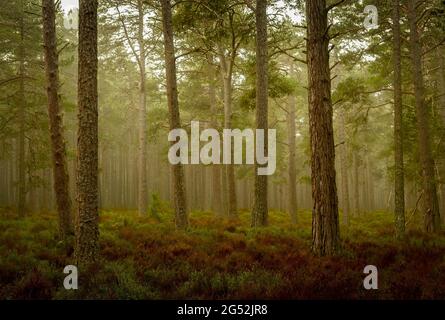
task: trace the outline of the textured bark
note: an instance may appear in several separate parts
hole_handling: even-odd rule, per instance
[[[178,100],[176,69],[176,65],[174,49],[172,18],[171,5],[170,0],[161,0],[164,41],[165,64],[166,70],[167,92],[169,115],[170,130],[181,128]],[[180,229],[184,229],[188,227],[188,222],[185,185],[184,172],[181,164],[171,166],[173,178],[173,185],[175,216],[176,227]]]
[[[89,264],[97,260],[99,231],[98,226],[98,127],[97,82],[97,0],[79,0],[79,45],[78,50],[79,54],[78,71],[79,75],[78,82],[78,117],[79,121],[77,151],[77,194],[78,210],[76,240],[76,257],[78,264]]]
[[[233,72],[234,56],[229,59],[225,57],[221,49],[220,48],[219,60],[220,58],[221,71],[223,79],[224,91],[224,128],[228,129],[232,129],[232,94],[233,90],[232,79]],[[237,201],[235,181],[234,164],[225,164],[224,167],[225,178],[227,189],[226,193],[227,195],[227,201],[226,205],[227,209],[227,214],[229,217],[233,217],[237,216]],[[233,140],[231,149],[233,150]]]
[[[335,154],[332,119],[331,84],[328,47],[329,43],[327,24],[326,0],[307,0],[306,5],[307,29],[307,59],[308,63],[309,107],[310,140],[311,146],[311,172],[313,205],[312,220],[312,250],[317,255],[333,255],[338,251],[340,242],[338,216],[338,203],[335,176]]]
[[[140,215],[145,215],[147,212],[147,171],[146,167],[147,153],[147,126],[146,103],[146,69],[145,65],[146,61],[146,55],[143,36],[144,34],[144,19],[143,2],[142,0],[138,0],[138,25],[139,63],[140,74],[139,95],[139,147],[138,166],[139,170],[138,181],[139,188],[138,189],[139,193],[138,198],[138,211]]]
[[[26,194],[25,149],[25,126],[26,120],[25,111],[26,107],[25,90],[25,49],[24,44],[25,28],[23,15],[25,14],[24,10],[23,1],[21,1],[22,10],[20,20],[20,36],[19,59],[19,95],[18,93],[19,100],[18,119],[19,123],[18,146],[18,213],[19,217],[25,217]]]
[[[436,51],[438,63],[438,67],[436,74],[438,87],[440,116],[442,120],[442,137],[445,137],[445,45],[440,46]],[[445,214],[443,213],[445,209],[445,151],[445,142],[442,138],[441,149],[441,157],[439,165],[440,179],[439,178],[441,193],[441,204],[442,220],[445,224]]]
[[[289,109],[287,115],[288,137],[288,150],[289,154],[288,163],[288,208],[290,215],[292,223],[295,224],[297,223],[297,204],[296,181],[296,123],[295,125],[296,117],[296,98],[293,93],[289,98]]]
[[[440,228],[440,220],[439,205],[436,187],[435,174],[435,167],[431,149],[429,121],[427,106],[425,102],[425,93],[423,76],[422,71],[422,48],[417,27],[417,14],[416,10],[417,0],[410,0],[408,8],[408,17],[410,29],[410,51],[413,70],[414,88],[416,107],[417,126],[418,132],[419,155],[422,172],[424,197],[423,198],[424,222],[424,229],[428,232],[437,232]]]
[[[56,27],[55,25],[56,13],[54,0],[42,0],[43,28],[43,34],[47,88],[48,108],[52,154],[53,168],[54,190],[59,218],[59,235],[64,241],[68,235],[72,233],[72,222],[71,201],[69,193],[69,178],[66,157],[66,148],[63,133],[63,122],[58,91],[59,85],[58,62],[58,56],[56,38]]]
[[[256,3],[256,87],[256,128],[264,130],[264,154],[267,154],[268,138],[267,129],[268,131],[268,59],[267,36],[267,0],[257,0]],[[258,175],[257,168],[260,166],[256,163],[255,168],[254,203],[252,213],[252,227],[263,226],[268,225],[268,190],[267,175]]]
[[[404,181],[403,145],[403,129],[402,92],[401,57],[400,17],[400,7],[399,0],[394,0],[393,3],[392,13],[393,27],[393,60],[394,76],[393,80],[394,96],[394,156],[395,178],[395,205],[394,209],[395,223],[395,229],[396,237],[399,238],[405,234],[405,204]]]
[[[349,225],[350,217],[349,187],[348,180],[347,152],[346,139],[345,109],[340,110],[340,143],[343,143],[339,146],[340,156],[340,166],[342,195],[343,215],[343,222],[345,225]]]

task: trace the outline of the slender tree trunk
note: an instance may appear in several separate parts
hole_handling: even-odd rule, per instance
[[[71,201],[69,193],[69,178],[66,157],[66,147],[63,132],[63,121],[58,91],[59,87],[58,64],[58,56],[56,40],[56,27],[55,22],[56,16],[56,12],[54,0],[42,0],[43,28],[43,36],[45,56],[45,64],[47,84],[48,111],[50,127],[53,165],[54,190],[59,218],[59,235],[64,241],[68,235],[72,233],[72,222]]]
[[[372,161],[370,161],[370,154],[368,151],[366,160],[367,162],[367,167],[368,187],[369,208],[370,212],[375,210],[375,202],[374,185],[373,174],[372,165]]]
[[[256,3],[256,87],[256,125],[257,129],[264,130],[264,154],[267,154],[268,144],[268,59],[267,36],[267,0],[257,0]],[[268,225],[268,190],[267,175],[258,175],[257,169],[261,165],[255,164],[254,204],[252,214],[252,227],[263,226]]]
[[[368,148],[366,144],[365,145],[363,161],[363,170],[362,174],[363,178],[362,190],[363,198],[363,204],[364,212],[366,213],[371,211],[369,187],[369,173]]]
[[[221,50],[219,55],[223,80],[224,88],[224,126],[227,130],[232,128],[232,91],[233,93],[232,80],[233,60],[225,58]],[[225,164],[224,168],[226,179],[225,178],[227,189],[227,199],[228,203],[226,205],[228,211],[227,214],[230,217],[237,217],[237,205],[236,188],[235,181],[234,164]],[[233,140],[231,149],[233,150]]]
[[[421,43],[419,37],[417,23],[417,15],[416,10],[417,0],[409,0],[408,14],[410,29],[410,47],[413,70],[414,87],[416,106],[416,112],[418,132],[418,138],[420,157],[420,161],[422,169],[423,185],[424,195],[423,199],[424,211],[424,229],[428,232],[435,232],[440,230],[440,220],[439,205],[436,187],[435,174],[435,169],[434,160],[432,156],[431,147],[429,121],[429,117],[427,107],[425,100],[424,83],[422,71],[422,62]]]
[[[394,209],[395,223],[395,229],[396,237],[399,238],[403,236],[405,232],[405,204],[404,181],[403,145],[403,122],[402,99],[401,47],[400,24],[400,5],[399,0],[394,0],[393,3],[392,14],[393,26],[393,60],[394,76],[393,80],[394,94],[394,150],[395,172],[395,205]]]
[[[138,183],[139,184],[138,211],[140,215],[145,215],[147,212],[147,172],[146,168],[147,152],[147,126],[146,103],[146,69],[145,65],[146,61],[146,55],[144,41],[144,17],[143,2],[142,0],[138,0],[137,4],[138,6],[138,33],[139,55],[140,82],[139,87],[139,161],[138,166],[139,170]]]
[[[296,123],[295,125],[296,117],[296,98],[293,93],[289,98],[289,109],[287,115],[288,137],[288,150],[289,154],[288,165],[288,208],[290,215],[292,223],[295,224],[297,223],[297,204],[296,181]]]
[[[223,215],[221,202],[222,198],[221,185],[221,172],[220,165],[216,164],[212,164],[212,190],[213,194],[211,200],[212,209],[217,216],[221,216]],[[209,101],[210,105],[211,119],[210,123],[212,128],[216,129],[218,128],[217,117],[217,104],[215,84],[215,70],[212,65],[213,61],[213,57],[209,57],[208,71],[209,91]]]
[[[360,215],[360,205],[359,178],[359,162],[357,152],[356,150],[354,153],[353,151],[353,176],[354,190],[353,194],[354,202],[354,207],[355,215],[358,216]]]
[[[343,221],[344,225],[349,225],[350,219],[350,214],[349,191],[348,178],[347,171],[348,173],[347,158],[346,133],[345,114],[345,110],[341,108],[340,113],[340,139],[339,139],[342,144],[339,146],[340,150],[340,160],[341,182],[342,193],[343,213]]]
[[[307,29],[307,51],[309,94],[309,121],[310,127],[312,186],[313,207],[312,228],[312,250],[317,255],[333,255],[339,250],[340,241],[338,215],[338,202],[335,178],[335,153],[332,118],[333,114],[331,98],[331,84],[328,47],[329,42],[326,4],[326,0],[307,0],[306,5]]]
[[[223,212],[227,217],[229,208],[228,203],[228,184],[227,180],[226,167],[228,166],[222,165],[220,167],[220,172],[222,187],[222,208]]]
[[[171,5],[170,0],[161,0],[162,10],[162,16],[164,40],[165,62],[167,86],[167,93],[169,113],[170,130],[181,128],[178,100],[175,53],[174,50],[172,18]],[[180,229],[184,229],[188,227],[188,222],[184,173],[183,168],[181,164],[172,165],[174,202],[176,223],[176,227]]]
[[[25,150],[25,128],[26,120],[25,111],[26,107],[25,90],[25,43],[24,45],[25,28],[23,15],[25,15],[23,1],[21,1],[22,10],[20,20],[20,34],[19,63],[19,108],[18,113],[19,125],[18,148],[18,213],[19,217],[25,217],[26,193],[26,183]]]
[[[78,213],[78,223],[76,237],[76,256],[78,264],[87,264],[97,260],[99,231],[98,226],[98,124],[97,75],[97,0],[79,0],[79,45],[78,50],[79,54],[78,71],[79,75],[78,84],[78,106],[79,110],[78,117],[79,121],[77,151],[77,191]]]

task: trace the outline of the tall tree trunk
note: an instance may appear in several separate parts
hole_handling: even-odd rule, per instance
[[[264,131],[264,143],[263,154],[266,155],[268,147],[268,59],[267,36],[267,0],[257,0],[256,3],[256,75],[256,128]],[[252,227],[263,226],[268,225],[268,190],[267,175],[258,175],[257,168],[261,166],[256,163],[255,168],[254,203],[252,213]]]
[[[399,0],[394,0],[393,3],[392,13],[393,27],[393,60],[394,76],[393,80],[394,98],[394,146],[395,180],[395,198],[395,205],[394,209],[395,223],[395,229],[396,237],[399,238],[405,234],[405,204],[404,181],[403,145],[403,122],[402,99],[401,48],[400,23],[400,5]]]
[[[143,2],[142,0],[138,0],[138,34],[139,56],[140,81],[139,88],[139,161],[138,166],[139,170],[138,183],[139,187],[138,189],[139,193],[138,200],[138,211],[140,215],[145,215],[147,212],[147,172],[146,168],[147,152],[147,126],[146,103],[146,66],[145,68],[146,60],[146,55],[144,43],[144,17]]]
[[[63,121],[58,91],[59,87],[58,60],[58,56],[56,38],[56,27],[55,22],[56,16],[56,12],[54,0],[42,0],[43,28],[43,35],[45,58],[45,64],[47,84],[48,111],[50,127],[53,166],[54,190],[59,218],[59,234],[62,240],[65,240],[68,235],[72,232],[71,203],[69,192],[69,178],[66,157],[66,147],[63,132]]]
[[[212,190],[213,194],[211,199],[212,211],[218,216],[223,216],[222,206],[221,199],[222,201],[221,182],[221,172],[220,165],[216,164],[212,164]],[[213,66],[213,56],[208,57],[208,71],[209,93],[209,98],[211,117],[210,123],[211,127],[215,129],[218,128],[217,113],[217,104],[215,84],[215,70]]]
[[[164,40],[165,62],[166,72],[167,90],[170,130],[181,128],[178,100],[175,53],[174,51],[173,32],[171,5],[170,0],[161,0],[162,10],[162,16]],[[180,164],[172,165],[174,202],[176,227],[180,229],[184,229],[188,227],[188,222],[185,185],[184,173],[182,165]]]
[[[289,155],[288,162],[288,208],[290,215],[292,224],[297,224],[297,204],[296,181],[296,123],[295,125],[296,117],[296,98],[294,93],[289,98],[289,109],[287,115],[288,137],[288,151]]]
[[[224,91],[223,89],[224,97],[224,125],[225,129],[232,129],[232,91],[233,93],[232,78],[233,66],[234,62],[233,59],[227,59],[220,48],[220,55],[219,55],[221,67],[221,71],[223,79]],[[228,203],[226,205],[228,211],[227,214],[230,217],[237,217],[237,205],[236,188],[235,181],[234,164],[224,164],[225,179],[227,188],[226,194]],[[232,142],[231,150],[233,150],[233,140]],[[233,160],[233,154],[232,156],[232,162]]]
[[[422,71],[422,58],[421,47],[417,26],[417,15],[416,10],[417,0],[409,0],[408,13],[410,32],[410,50],[413,69],[414,88],[416,107],[416,112],[418,132],[419,153],[422,170],[424,198],[423,196],[424,222],[424,229],[428,232],[434,232],[439,231],[440,225],[440,220],[439,205],[436,187],[435,174],[435,169],[434,160],[432,156],[430,138],[429,117],[427,107],[425,100],[424,83]]]
[[[329,43],[327,20],[326,0],[307,0],[306,5],[307,29],[307,51],[309,94],[309,121],[310,127],[312,187],[313,206],[312,229],[312,251],[318,255],[333,255],[339,250],[340,241],[338,215],[338,202],[335,178],[335,153],[332,118],[333,114],[331,98],[331,84],[328,47]]]
[[[341,181],[342,194],[343,214],[343,222],[345,225],[349,225],[350,217],[349,189],[348,180],[347,152],[346,137],[345,110],[341,108],[340,113],[340,143],[343,143],[339,146],[340,150],[340,159]]]
[[[21,0],[20,35],[19,60],[19,108],[18,113],[19,125],[18,148],[18,213],[19,217],[25,217],[26,193],[26,178],[25,155],[25,127],[26,121],[25,110],[26,106],[25,91],[25,46],[24,42],[25,30],[24,20],[25,10],[23,0]]]
[[[445,46],[443,45],[436,50],[437,54],[437,58],[439,63],[439,67],[436,73],[438,87],[439,101],[440,116],[442,120],[442,137],[445,137],[445,57]],[[442,156],[439,166],[440,177],[441,201],[442,219],[445,224],[445,214],[443,213],[445,210],[445,151],[445,138],[443,138],[441,146],[442,150],[441,154]]]
[[[78,67],[78,117],[79,121],[77,151],[77,183],[78,223],[76,237],[76,257],[78,264],[87,264],[97,260],[99,231],[98,226],[98,111],[97,88],[97,5],[97,0],[79,0],[79,41],[78,54],[79,58]]]

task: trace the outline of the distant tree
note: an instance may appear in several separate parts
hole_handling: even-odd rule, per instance
[[[219,127],[217,117],[217,100],[215,84],[216,80],[216,71],[214,65],[214,59],[212,54],[208,54],[207,59],[207,64],[209,99],[210,108],[211,116],[210,114],[211,120],[210,121],[211,127],[215,129]],[[221,166],[213,163],[212,168],[212,208],[214,212],[217,216],[222,216],[223,214],[222,196],[221,187]]]
[[[19,20],[19,32],[20,38],[18,51],[19,71],[18,69],[19,80],[18,103],[19,107],[18,114],[19,127],[18,144],[18,211],[19,217],[25,217],[26,192],[26,184],[25,143],[25,133],[26,111],[25,84],[26,71],[25,70],[26,57],[25,53],[26,49],[25,44],[25,38],[26,28],[24,16],[25,12],[24,0],[20,0],[20,8],[21,14]]]
[[[132,1],[128,3],[120,1],[114,5],[117,10],[119,19],[121,23],[127,43],[131,49],[134,58],[137,62],[139,70],[139,96],[138,119],[138,207],[138,211],[140,215],[145,215],[147,212],[148,201],[147,178],[147,110],[146,69],[147,55],[146,44],[144,38],[144,31],[145,25],[144,21],[145,9],[145,5],[142,0],[138,0],[134,3]],[[126,24],[124,15],[120,13],[119,5],[135,6],[136,12],[136,19],[130,22],[137,25],[136,34],[133,38]],[[131,9],[128,15],[132,15]]]
[[[143,215],[146,214],[147,208],[147,163],[147,117],[146,102],[147,98],[146,87],[146,53],[144,39],[144,4],[142,0],[137,0],[138,18],[138,38],[139,54],[138,61],[140,73],[139,94],[139,157],[138,166],[139,172],[138,185],[139,183],[138,208],[139,214]]]
[[[288,183],[289,187],[288,196],[288,208],[291,218],[292,223],[295,224],[297,223],[297,194],[296,185],[297,181],[296,179],[297,175],[296,170],[296,123],[295,125],[296,117],[296,97],[294,91],[289,97],[288,109],[286,113],[287,117],[288,143],[288,150],[289,154],[288,163]],[[293,78],[295,76],[294,67],[291,63],[291,70],[290,74]]]
[[[45,186],[39,176],[41,169],[48,165],[49,144],[47,131],[41,129],[47,127],[48,115],[41,109],[45,94],[44,73],[42,73],[42,49],[41,8],[30,0],[21,0],[19,1],[2,2],[2,8],[0,12],[0,138],[7,148],[2,152],[4,157],[10,155],[12,166],[8,171],[8,179],[11,183],[10,205],[14,206],[17,210],[19,217],[23,217],[39,199],[34,191],[39,187]],[[6,196],[6,192],[1,192]]]
[[[340,158],[341,186],[342,195],[343,213],[343,221],[344,225],[349,225],[350,221],[350,207],[349,190],[347,161],[347,157],[348,151],[346,138],[346,111],[344,107],[339,110],[339,120],[340,124],[339,129],[339,145],[338,143]]]

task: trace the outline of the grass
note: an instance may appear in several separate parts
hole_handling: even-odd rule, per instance
[[[342,227],[342,251],[338,256],[330,258],[316,258],[310,253],[311,233],[311,218],[309,212],[299,212],[299,223],[293,227],[287,214],[280,212],[270,212],[270,227],[254,230],[249,227],[249,212],[242,212],[236,221],[220,220],[208,212],[193,212],[190,217],[192,227],[186,232],[175,230],[171,214],[160,213],[155,217],[139,217],[136,213],[127,211],[102,211],[100,217],[100,261],[86,270],[79,270],[79,290],[66,291],[63,287],[63,267],[73,263],[72,250],[67,250],[57,239],[57,217],[50,213],[41,213],[18,219],[6,209],[0,213],[0,299],[341,299],[443,299],[445,295],[445,233],[428,235],[411,226],[403,240],[398,241],[393,238],[392,216],[384,212],[375,212],[353,218],[349,227]],[[379,269],[379,290],[368,291],[363,288],[363,268],[371,263]]]

